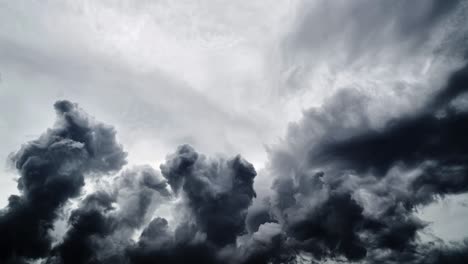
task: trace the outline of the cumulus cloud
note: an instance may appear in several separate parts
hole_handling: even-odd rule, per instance
[[[40,259],[46,264],[75,263],[144,263],[155,260],[170,263],[183,263],[187,255],[205,263],[219,263],[221,259],[220,250],[227,245],[234,245],[237,237],[246,233],[245,224],[247,210],[255,196],[253,182],[256,172],[251,164],[239,156],[228,159],[221,157],[210,158],[197,152],[189,145],[180,146],[175,153],[168,155],[167,160],[161,167],[161,173],[148,165],[133,166],[115,174],[125,163],[126,154],[116,140],[113,128],[96,121],[81,110],[76,104],[66,101],[59,101],[55,105],[58,116],[57,123],[37,140],[25,144],[12,158],[21,174],[18,185],[22,195],[10,197],[10,205],[2,211],[0,226],[6,236],[2,238],[2,260],[12,264]],[[67,229],[62,238],[55,242],[50,234],[64,207],[71,198],[78,197],[84,184],[85,174],[90,176],[90,184],[97,179],[102,178],[68,215],[64,214],[68,219]],[[167,220],[161,217],[152,218],[158,206],[178,199],[181,201],[184,219],[178,222],[175,227],[170,229]]]
[[[151,214],[159,204],[168,199],[170,195],[166,183],[158,172],[146,164],[145,166],[136,166],[125,170],[113,179],[110,187],[103,187],[95,192],[86,196],[77,209],[73,210],[68,220],[69,227],[62,241],[53,248],[51,256],[46,263],[113,263],[124,259],[126,248],[132,244],[132,237],[142,226],[150,221]]]
[[[193,148],[187,145],[183,145],[173,154],[169,156],[167,162],[160,166],[162,173],[175,192],[183,191],[183,195],[197,225],[207,236],[207,240],[221,246],[234,242],[237,235],[245,231],[244,223],[247,210],[256,194],[253,188],[253,181],[256,173],[252,165],[239,156],[226,160],[211,160],[206,157],[195,152]]]
[[[421,175],[411,183],[411,190],[418,195],[421,202],[436,194],[446,194],[464,192],[467,185],[466,178],[467,173],[465,164],[468,157],[466,153],[468,146],[464,136],[468,131],[466,121],[468,117],[466,112],[457,110],[450,104],[461,94],[467,91],[468,77],[468,67],[465,66],[454,74],[449,80],[446,88],[436,94],[426,107],[408,117],[389,121],[386,127],[380,130],[370,130],[351,137],[345,140],[325,143],[322,150],[315,153],[310,153],[310,164],[319,163],[324,164],[328,161],[334,161],[339,160],[345,168],[361,173],[370,172],[378,176],[385,176],[390,169],[397,165],[408,168],[418,168],[422,170]]]
[[[424,241],[420,236],[431,224],[418,217],[417,210],[446,196],[468,193],[468,140],[468,113],[466,105],[468,90],[468,64],[450,72],[458,64],[448,60],[462,61],[460,54],[464,53],[465,28],[459,26],[465,21],[466,3],[462,1],[441,2],[437,1],[359,1],[321,1],[300,3],[297,18],[283,40],[280,50],[286,73],[286,88],[296,87],[307,90],[313,85],[324,84],[318,88],[329,90],[329,95],[320,107],[307,107],[299,121],[291,123],[284,138],[268,148],[268,165],[258,173],[265,179],[258,181],[256,168],[239,154],[231,156],[233,148],[227,151],[224,144],[218,145],[227,155],[206,155],[188,144],[180,145],[157,167],[147,165],[125,166],[127,154],[117,140],[114,128],[95,120],[74,103],[63,101],[55,102],[56,124],[36,139],[28,142],[9,157],[18,172],[18,195],[11,195],[5,208],[0,211],[0,263],[78,264],[213,263],[243,264],[272,263],[409,263],[414,264],[467,263],[468,249],[467,242]],[[198,91],[181,96],[176,91],[169,96],[179,103],[158,99],[170,112],[197,97]],[[185,128],[202,127],[198,132],[214,146],[219,142],[211,137],[210,126],[196,125],[188,116],[175,122]],[[196,103],[216,117],[206,120],[224,119],[232,114],[211,106],[210,100],[203,99]],[[322,74],[323,67],[329,70],[327,78],[344,68],[348,70],[329,81],[317,82],[311,80]],[[51,235],[59,221],[66,222],[63,234]],[[173,127],[167,126],[160,135],[177,133]],[[399,92],[399,84],[411,89]],[[394,97],[387,100],[386,96],[385,88]],[[158,105],[147,96],[149,106]],[[421,78],[416,84],[411,79],[416,75]],[[14,43],[5,43],[2,47],[15,47]],[[252,120],[257,128],[266,128]],[[178,115],[170,113],[171,122]],[[377,86],[378,92],[369,92]]]
[[[285,140],[269,149],[270,163],[265,173],[274,178],[270,192],[255,203],[254,180],[257,174],[253,166],[239,155],[229,158],[222,156],[209,157],[196,151],[189,145],[180,145],[161,165],[159,171],[148,165],[133,166],[117,173],[125,163],[126,154],[116,140],[114,129],[91,118],[76,105],[67,101],[59,101],[55,105],[58,117],[56,124],[39,138],[26,144],[10,157],[20,172],[18,184],[21,195],[10,197],[8,206],[1,211],[0,226],[2,233],[2,260],[13,263],[39,259],[48,264],[75,263],[184,263],[188,258],[200,263],[293,263],[303,261],[305,255],[310,261],[335,260],[359,261],[367,263],[382,262],[439,263],[443,261],[461,262],[466,254],[466,245],[427,244],[420,241],[418,233],[429,225],[414,214],[419,206],[431,203],[439,196],[467,192],[466,147],[467,113],[453,104],[465,94],[468,82],[467,65],[451,75],[443,88],[432,96],[423,107],[409,115],[387,120],[384,126],[376,127],[372,125],[368,103],[371,99],[358,91],[349,89],[340,91],[321,108],[308,110],[301,121],[291,126]],[[86,174],[93,180],[101,179],[67,216],[67,232],[57,241],[53,241],[50,232],[67,201],[80,195]],[[158,207],[172,203],[175,217],[172,222],[155,213]]]
[[[118,171],[126,163],[125,159],[126,155],[121,145],[116,142],[115,131],[112,127],[96,121],[83,112],[77,105],[67,101],[57,101],[54,106],[57,113],[57,120],[55,126],[49,129],[37,139],[23,145],[20,150],[11,156],[11,160],[19,172],[18,187],[20,194],[10,196],[8,206],[0,212],[0,228],[2,235],[0,242],[0,258],[4,261],[15,259],[44,257],[48,254],[52,242],[49,233],[58,214],[63,205],[71,198],[78,196],[84,184],[84,177],[88,174],[104,174]]]
[[[454,109],[452,102],[466,91],[468,83],[467,66],[453,74],[446,84],[424,107],[410,115],[388,120],[385,126],[375,129],[369,122],[370,113],[367,107],[365,95],[357,91],[349,90],[338,93],[322,109],[308,111],[301,122],[292,126],[285,141],[271,151],[271,173],[277,177],[272,188],[276,191],[272,197],[272,211],[283,227],[294,248],[310,253],[317,259],[336,258],[343,256],[349,260],[368,260],[377,252],[389,252],[386,257],[409,261],[419,261],[418,250],[422,250],[417,232],[428,225],[414,214],[418,206],[433,202],[435,198],[450,194],[466,193],[467,189],[466,138],[468,117],[466,112]],[[429,254],[446,256],[441,252]]]

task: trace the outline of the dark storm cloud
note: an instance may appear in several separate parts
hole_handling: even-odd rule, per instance
[[[10,196],[8,206],[0,212],[0,258],[2,262],[9,261],[19,261],[23,258],[36,258],[46,256],[52,243],[49,233],[60,209],[69,199],[78,195],[84,183],[84,175],[90,173],[99,174],[108,173],[119,170],[125,163],[126,153],[122,151],[122,146],[116,142],[114,128],[95,121],[74,104],[67,101],[58,101],[54,106],[57,113],[57,120],[55,126],[48,130],[37,139],[26,144],[16,153],[11,158],[19,172],[18,187],[20,194]]]
[[[167,263],[184,263],[187,258],[200,263],[293,263],[300,254],[309,253],[317,260],[343,257],[348,260],[420,263],[437,263],[443,259],[456,261],[464,256],[464,248],[438,248],[418,244],[416,233],[427,225],[413,214],[416,205],[431,202],[435,195],[466,191],[465,170],[461,163],[465,160],[463,137],[457,133],[465,133],[466,112],[453,110],[450,103],[463,93],[467,77],[465,68],[452,75],[445,89],[435,95],[424,108],[411,116],[391,121],[380,130],[372,130],[366,111],[367,98],[352,90],[338,93],[321,111],[311,110],[301,123],[291,128],[286,147],[271,151],[271,173],[277,177],[273,186],[274,193],[270,200],[249,208],[255,195],[253,181],[256,173],[253,167],[239,156],[229,159],[206,157],[187,145],[180,146],[161,166],[162,176],[149,166],[136,167],[121,173],[113,179],[110,189],[103,189],[86,197],[69,218],[69,228],[61,242],[55,246],[46,263],[152,263],[156,261]],[[172,195],[166,188],[166,180],[175,196],[181,197],[184,216],[173,229],[168,221],[160,217],[149,221],[154,210],[154,194],[159,193],[156,203],[163,203]],[[143,226],[144,228],[137,243],[129,239]],[[431,257],[421,258],[422,252]],[[412,169],[419,171],[410,176]]]
[[[206,233],[208,240],[219,246],[223,246],[234,242],[237,235],[245,231],[244,223],[247,210],[256,194],[253,188],[253,182],[256,172],[252,165],[239,156],[228,160],[220,159],[209,159],[203,155],[199,154],[191,147],[186,144],[177,149],[176,153],[169,156],[167,162],[161,165],[161,172],[176,193],[182,190],[188,206],[193,214],[197,225],[202,232]]]
[[[181,221],[172,232],[169,228],[167,220],[160,218],[154,219],[143,231],[138,243],[129,249],[128,255],[132,263],[185,263],[189,260],[196,263],[221,263],[232,262],[232,251],[229,247],[234,246],[236,237],[247,232],[245,228],[245,221],[247,210],[255,196],[253,188],[253,179],[257,175],[252,165],[239,156],[230,159],[216,158],[209,158],[197,152],[190,145],[181,145],[176,152],[168,156],[166,162],[161,165],[161,170],[176,195],[182,198],[182,203],[187,208],[186,219]],[[224,255],[228,254],[229,258]]]
[[[196,237],[197,231],[194,227],[184,224],[180,225],[175,231],[171,232],[168,227],[168,222],[163,218],[156,218],[151,222],[143,232],[137,245],[128,250],[128,255],[131,263],[140,264],[158,263],[179,264],[190,262],[197,263],[223,263],[217,255],[219,249],[211,243]]]
[[[464,135],[468,132],[468,112],[453,107],[453,102],[468,91],[468,65],[453,74],[446,86],[433,96],[423,108],[408,116],[392,120],[382,128],[374,129],[369,118],[368,98],[358,91],[350,90],[340,91],[320,109],[313,109],[305,113],[303,121],[291,126],[285,142],[270,151],[270,171],[275,177],[270,215],[281,224],[283,235],[287,238],[276,252],[295,255],[307,252],[318,260],[344,258],[350,261],[359,260],[368,263],[441,263],[445,261],[462,263],[467,252],[466,247],[435,247],[418,242],[418,232],[429,224],[417,218],[414,213],[418,205],[430,203],[436,196],[466,192],[468,187],[467,154],[468,145]],[[279,256],[267,255],[269,260],[278,260]],[[264,223],[273,221],[264,215]]]
[[[274,180],[270,196],[264,195],[262,201],[257,201],[253,185],[256,174],[254,167],[239,155],[231,158],[207,157],[188,145],[179,146],[160,167],[160,172],[147,165],[132,167],[115,174],[125,163],[126,154],[116,140],[113,128],[94,121],[74,104],[60,100],[55,105],[58,116],[57,124],[38,139],[25,145],[11,157],[21,175],[17,185],[22,194],[10,196],[8,207],[0,212],[0,261],[8,263],[23,263],[41,258],[47,264],[102,263],[106,264],[185,263],[300,263],[301,258],[319,262],[329,259],[340,261],[359,261],[365,263],[410,263],[414,264],[465,263],[468,253],[466,243],[451,245],[419,242],[418,232],[429,225],[415,215],[417,208],[447,194],[468,192],[468,140],[468,111],[454,105],[468,92],[468,65],[453,74],[444,87],[427,100],[425,105],[413,113],[387,121],[386,126],[373,127],[369,104],[371,99],[356,90],[349,89],[338,92],[319,109],[308,109],[299,123],[292,124],[284,141],[269,150],[270,163],[266,171]],[[67,200],[79,196],[86,174],[101,177],[91,193],[84,197],[69,214],[67,230],[60,239],[54,242],[49,234]],[[158,206],[175,204],[171,222],[159,215]]]
[[[310,255],[313,260],[340,259],[370,263],[440,263],[446,261],[462,264],[466,257],[466,246],[420,244],[417,233],[428,225],[413,214],[418,205],[430,203],[437,196],[468,191],[466,143],[464,136],[468,131],[468,112],[455,107],[453,103],[466,93],[468,85],[468,67],[463,67],[449,79],[445,88],[434,94],[424,107],[410,115],[389,121],[387,125],[377,129],[372,127],[367,106],[370,99],[353,90],[340,91],[320,109],[308,110],[301,122],[292,125],[284,142],[270,150],[270,165],[267,171],[275,179],[270,197],[252,204],[256,194],[253,188],[256,172],[252,165],[239,156],[228,159],[219,157],[211,158],[197,152],[190,145],[182,145],[160,166],[161,174],[150,166],[135,166],[110,177],[82,200],[68,217],[68,230],[51,249],[52,239],[49,233],[62,207],[69,199],[79,195],[86,174],[106,174],[120,170],[125,163],[125,154],[115,139],[115,131],[110,127],[94,121],[73,104],[66,101],[56,102],[57,124],[38,139],[25,145],[12,158],[21,174],[18,183],[21,195],[12,197],[0,217],[2,261],[9,263],[20,263],[41,257],[47,264],[82,263],[186,263],[187,259],[199,263],[296,263],[302,254]],[[172,223],[161,217],[152,217],[159,205],[176,201],[179,219]]]
[[[439,242],[433,242],[421,245],[412,252],[402,252],[398,254],[389,254],[385,252],[380,252],[376,254],[369,256],[367,263],[390,263],[427,264],[441,264],[443,263],[460,264],[468,262],[468,242],[466,239],[461,242],[452,242],[448,244],[442,244]]]
[[[460,258],[463,250],[435,249],[427,252],[432,258],[422,260],[418,253],[426,248],[418,242],[418,231],[428,225],[416,217],[414,213],[418,205],[428,204],[437,197],[449,194],[464,193],[468,191],[468,142],[466,138],[468,131],[468,112],[453,108],[452,102],[468,90],[468,65],[453,74],[444,87],[421,109],[410,115],[388,121],[384,128],[372,128],[367,107],[368,99],[359,92],[351,90],[337,93],[322,109],[308,111],[301,122],[291,127],[286,141],[271,152],[270,172],[277,177],[273,186],[272,212],[281,225],[290,242],[284,248],[290,247],[311,254],[317,259],[344,257],[349,260],[371,261],[375,255],[386,251],[386,262],[398,258],[399,262],[418,263],[440,263],[444,257]]]
[[[69,219],[70,227],[65,236],[63,242],[54,248],[54,256],[48,259],[47,263],[55,264],[56,263],[96,263],[96,249],[100,246],[95,239],[109,235],[114,230],[117,223],[113,218],[107,216],[105,213],[113,209],[112,204],[115,199],[106,193],[100,192],[88,196],[83,202],[81,208],[73,211]]]
[[[48,259],[48,263],[119,263],[125,261],[125,251],[132,243],[130,239],[134,232],[144,224],[156,206],[171,195],[166,187],[166,183],[158,172],[149,166],[137,166],[120,173],[112,182],[111,190],[99,190],[85,198],[78,209],[73,211],[68,221],[70,226],[62,241],[53,250],[53,256]]]
[[[275,222],[275,221],[272,217],[269,209],[270,205],[267,201],[263,203],[258,203],[253,205],[249,207],[247,216],[246,217],[246,230],[250,233],[255,233],[259,228],[262,224],[270,222]]]
[[[329,143],[324,146],[322,151],[311,154],[311,163],[319,163],[323,164],[330,161],[340,160],[346,168],[362,173],[369,171],[374,172],[378,176],[385,176],[389,169],[396,165],[408,167],[420,167],[425,172],[411,184],[412,189],[421,199],[425,200],[436,194],[446,194],[464,192],[468,191],[468,169],[467,165],[468,159],[468,141],[465,137],[468,133],[468,112],[455,111],[449,103],[468,90],[468,65],[451,76],[445,89],[438,93],[424,109],[410,117],[389,121],[388,125],[381,130],[372,130],[353,137],[347,140]]]
[[[2,261],[10,263],[25,263],[31,260],[42,258],[45,263],[55,264],[68,263],[145,263],[156,260],[171,263],[183,263],[187,257],[206,263],[221,263],[220,249],[229,244],[233,245],[237,236],[246,233],[245,222],[247,210],[255,196],[253,181],[256,173],[252,165],[239,156],[230,159],[216,158],[210,159],[196,152],[188,145],[181,146],[161,167],[164,177],[150,166],[136,166],[121,172],[96,187],[96,191],[86,196],[68,216],[68,229],[52,248],[52,238],[49,233],[68,199],[78,196],[83,186],[85,174],[97,175],[118,171],[125,163],[126,154],[116,142],[113,128],[96,122],[79,109],[76,104],[61,100],[55,104],[58,116],[57,124],[38,139],[25,145],[12,158],[21,174],[18,184],[21,196],[11,196],[9,206],[3,210],[0,218]],[[187,218],[169,231],[167,221],[162,218],[151,219],[155,208],[173,198],[173,194],[182,198]],[[142,233],[137,244],[131,239],[142,229]],[[168,181],[172,191],[168,189]]]
[[[364,217],[362,214],[363,209],[353,200],[349,194],[331,194],[329,198],[315,210],[317,211],[304,216],[304,220],[292,224],[289,229],[291,236],[303,242],[298,244],[306,250],[314,252],[318,255],[327,249],[332,249],[343,254],[350,260],[360,259],[365,256],[366,251],[357,235],[357,231],[362,228],[364,221]],[[306,240],[311,239],[311,241]]]
[[[435,247],[429,248],[429,250],[422,252],[422,259],[417,263],[428,264],[448,263],[455,264],[460,264],[468,262],[468,241],[466,240],[461,243],[455,243],[449,246]]]
[[[172,263],[177,264],[185,263],[189,260],[194,263],[243,263],[247,264],[262,263],[268,263],[272,260],[284,261],[281,263],[286,263],[294,258],[294,254],[284,248],[286,238],[281,231],[281,226],[276,223],[268,223],[262,224],[256,232],[251,235],[245,235],[239,238],[243,241],[241,245],[231,244],[222,248],[199,236],[195,227],[185,224],[180,225],[173,231],[169,231],[167,219],[159,218],[155,218],[143,232],[137,245],[128,249],[128,256],[132,263],[138,264],[151,263]]]

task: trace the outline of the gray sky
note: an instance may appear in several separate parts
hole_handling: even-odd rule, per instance
[[[304,1],[296,0],[274,1],[259,0],[247,1],[209,0],[153,1],[97,1],[77,0],[53,1],[0,0],[0,158],[5,164],[0,172],[0,205],[7,205],[7,196],[17,192],[15,179],[16,173],[6,164],[7,157],[24,143],[35,138],[52,125],[55,117],[52,105],[59,98],[75,102],[96,118],[116,127],[118,139],[128,153],[129,164],[150,164],[156,168],[179,144],[188,143],[200,152],[232,156],[239,153],[255,166],[260,175],[255,184],[261,189],[271,182],[267,173],[261,173],[268,162],[268,148],[284,142],[288,127],[301,122],[303,111],[320,106],[339,89],[357,89],[370,97],[368,114],[373,127],[379,127],[392,118],[412,111],[425,102],[426,98],[445,83],[450,73],[462,64],[463,40],[466,36],[466,3],[454,11],[450,5],[435,1],[413,1],[409,4],[395,4],[385,1]],[[468,235],[468,229],[461,233],[463,223],[468,221],[468,199],[465,195],[447,198],[420,211],[423,218],[434,223],[429,229],[438,236],[450,240],[459,240]]]

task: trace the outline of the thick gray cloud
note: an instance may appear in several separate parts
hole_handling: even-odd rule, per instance
[[[67,101],[60,101],[54,104],[59,117],[55,126],[38,139],[25,145],[12,158],[21,173],[18,186],[23,195],[12,196],[8,207],[2,212],[0,226],[9,240],[4,240],[2,258],[10,262],[19,262],[31,259],[45,258],[46,263],[150,263],[158,260],[167,263],[183,263],[187,257],[202,263],[295,263],[303,253],[318,261],[344,258],[349,261],[380,262],[436,263],[446,260],[462,262],[466,248],[462,245],[456,248],[445,245],[438,247],[418,242],[418,232],[428,225],[414,214],[417,206],[433,202],[434,198],[449,194],[467,192],[465,158],[466,112],[454,107],[452,103],[465,93],[468,78],[466,66],[452,75],[445,87],[433,96],[421,110],[410,116],[388,121],[387,125],[375,131],[367,117],[366,107],[369,100],[356,91],[348,90],[338,93],[321,110],[310,110],[301,122],[291,128],[284,142],[270,150],[271,163],[267,171],[274,179],[270,198],[251,207],[256,194],[253,186],[256,172],[252,165],[239,156],[228,159],[220,157],[211,158],[197,152],[190,145],[182,145],[160,166],[161,174],[148,165],[130,168],[109,179],[108,184],[97,185],[98,190],[88,195],[69,216],[68,229],[61,240],[52,248],[51,230],[60,210],[69,199],[77,196],[84,184],[84,174],[100,175],[120,170],[125,163],[126,154],[115,140],[115,131],[110,127],[94,121],[74,104]],[[154,208],[178,199],[179,220],[171,227],[166,219],[153,216]],[[142,233],[137,241],[133,239],[140,229]],[[13,236],[28,229],[24,236]],[[428,257],[422,258],[423,251]]]
[[[63,205],[71,198],[78,196],[84,184],[84,174],[103,174],[118,171],[126,162],[126,154],[123,150],[121,145],[116,142],[114,129],[110,126],[95,121],[80,109],[77,105],[67,101],[59,101],[54,104],[57,114],[57,120],[55,126],[49,129],[37,139],[27,143],[17,152],[13,154],[11,158],[19,172],[18,187],[20,194],[10,196],[8,206],[0,212],[0,226],[2,237],[0,241],[1,259],[5,261],[24,258],[35,258],[47,256],[52,240],[48,232],[52,229],[54,221]]]
[[[187,144],[179,147],[175,153],[168,156],[167,160],[161,167],[162,175],[167,179],[172,190],[167,189],[167,183],[160,174],[149,166],[140,166],[125,170],[110,181],[110,186],[105,184],[98,190],[87,196],[70,215],[68,221],[69,227],[63,238],[52,250],[45,263],[147,263],[157,261],[168,263],[183,263],[188,255],[195,261],[206,263],[221,263],[228,258],[219,252],[227,245],[234,246],[236,237],[248,232],[244,229],[247,210],[255,196],[253,181],[256,173],[252,165],[239,156],[230,159],[210,158],[198,153]],[[176,197],[181,197],[186,218],[178,223],[175,229],[169,229],[167,220],[158,216],[149,222],[156,207]],[[131,239],[144,226],[137,243]],[[236,253],[235,258],[246,259]]]
[[[187,145],[183,145],[173,154],[169,156],[167,162],[161,165],[162,173],[176,193],[181,192],[194,216],[197,225],[207,235],[207,240],[221,246],[234,242],[237,236],[245,232],[245,218],[247,210],[256,194],[253,188],[253,182],[256,172],[252,165],[239,156],[226,160],[210,160],[206,157],[195,152],[193,148]]]
[[[54,247],[51,256],[46,263],[112,263],[125,260],[125,251],[132,243],[131,238],[139,228],[148,223],[151,218],[151,214],[158,205],[167,201],[170,195],[166,183],[158,172],[149,166],[138,166],[126,170],[115,177],[108,189],[103,188],[87,196],[81,203],[78,208],[72,211],[68,221],[69,227],[62,241]]]
[[[0,3],[0,108],[11,114],[0,117],[0,137],[5,144],[0,159],[26,141],[30,141],[9,157],[18,173],[18,195],[11,195],[6,208],[0,211],[0,263],[114,263],[121,264],[161,263],[301,263],[466,263],[467,243],[429,239],[433,225],[420,212],[451,195],[465,195],[468,190],[467,121],[468,70],[466,65],[467,1],[457,1],[286,1],[272,5],[269,1],[257,0],[246,3],[198,1],[157,2],[57,1],[27,4],[22,1]],[[89,111],[112,123],[120,133],[117,141],[115,129],[94,120],[74,104],[64,100],[55,102],[58,118],[55,126],[39,136],[35,136],[52,120],[46,107],[64,96],[78,102]],[[291,121],[285,136],[275,140]],[[466,236],[466,229],[460,228],[458,237]],[[7,184],[0,193],[11,193]]]
[[[444,87],[418,111],[408,116],[390,120],[383,128],[375,129],[368,123],[367,100],[361,93],[350,90],[339,93],[321,109],[309,111],[298,125],[292,127],[285,142],[271,152],[271,173],[277,177],[273,186],[275,193],[272,197],[272,211],[291,240],[293,247],[312,254],[317,259],[343,256],[349,260],[373,261],[371,256],[387,251],[386,258],[418,263],[439,263],[446,255],[451,256],[450,252],[444,253],[437,250],[428,254],[435,257],[421,260],[417,252],[427,247],[418,243],[418,232],[428,225],[414,214],[418,206],[433,202],[435,198],[450,194],[466,193],[468,174],[466,166],[466,141],[464,135],[468,132],[466,125],[468,119],[466,112],[454,109],[451,103],[466,91],[468,80],[466,66],[453,74]]]

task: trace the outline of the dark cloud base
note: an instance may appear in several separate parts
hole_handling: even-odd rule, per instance
[[[281,147],[271,149],[268,172],[275,180],[267,200],[259,206],[251,207],[256,195],[253,185],[256,174],[254,167],[240,156],[230,158],[207,157],[186,144],[178,147],[157,170],[149,166],[139,166],[122,169],[126,162],[126,153],[116,139],[116,132],[112,127],[96,121],[73,103],[59,100],[55,105],[57,116],[56,124],[37,139],[23,145],[11,158],[19,173],[18,186],[21,195],[10,195],[7,207],[0,211],[0,263],[26,263],[36,260],[45,264],[83,263],[296,263],[326,260],[367,263],[468,263],[468,248],[466,242],[450,245],[420,242],[417,233],[428,225],[414,215],[418,206],[425,205],[444,195],[466,193],[468,189],[468,112],[455,103],[468,92],[468,65],[452,75],[447,84],[421,109],[412,115],[389,121],[385,128],[371,129],[363,117],[361,94],[351,91],[339,93],[320,110],[311,110],[288,134],[285,141],[287,152]],[[64,213],[70,199],[82,196],[86,177],[107,179],[109,184],[86,195],[68,215]],[[177,220],[173,224],[160,216],[153,217],[156,207],[177,201]],[[67,230],[61,239],[55,241],[50,234],[55,224],[63,215],[67,216]],[[354,128],[345,127],[342,121],[348,118],[363,120]],[[326,133],[318,135],[310,129],[309,122]],[[296,145],[298,134],[303,135],[305,144]]]

